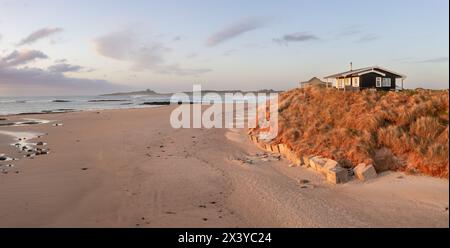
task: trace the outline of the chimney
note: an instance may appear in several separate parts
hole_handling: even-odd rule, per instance
[[[350,71],[354,70],[353,69],[353,67],[352,69],[353,65],[351,61],[350,63]]]

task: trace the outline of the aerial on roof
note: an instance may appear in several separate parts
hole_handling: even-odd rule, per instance
[[[325,79],[332,78],[342,77],[353,76],[359,76],[368,73],[374,72],[382,75],[384,70],[384,72],[387,72],[396,75],[400,78],[405,79],[406,77],[407,76],[378,66],[370,66],[372,67],[367,67],[359,69],[351,70],[335,74],[325,77]]]

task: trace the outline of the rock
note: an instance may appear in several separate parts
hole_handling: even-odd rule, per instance
[[[45,144],[41,141],[40,141],[35,144],[38,146],[42,146]]]
[[[35,155],[45,155],[49,153],[46,151],[40,151],[35,153],[37,154]]]
[[[353,169],[355,175],[359,180],[363,181],[375,178],[377,177],[377,174],[373,165],[366,165],[365,163],[361,163]]]
[[[334,184],[346,183],[349,179],[347,170],[341,167],[335,166],[337,167],[332,168],[329,170],[328,170],[326,175],[327,177],[327,181]]]
[[[0,156],[0,161],[6,161],[7,159],[7,157],[5,156]]]

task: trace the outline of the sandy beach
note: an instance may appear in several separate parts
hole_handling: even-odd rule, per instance
[[[288,161],[264,154],[249,141],[245,129],[173,129],[168,122],[173,105],[154,108],[76,112],[71,113],[21,116],[7,116],[8,120],[19,120],[23,118],[54,120],[50,123],[25,126],[1,126],[0,131],[15,132],[34,132],[43,135],[32,142],[46,142],[49,154],[2,163],[15,165],[5,174],[0,174],[0,227],[449,227],[449,180],[421,176],[411,176],[396,172],[383,173],[375,179],[365,182],[354,181],[341,185],[331,185],[320,175],[306,168],[291,168]],[[0,133],[0,153],[18,157],[24,156],[9,144],[14,143],[13,137]]]

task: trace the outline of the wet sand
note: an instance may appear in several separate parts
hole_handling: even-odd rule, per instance
[[[47,143],[49,154],[14,161],[14,172],[0,175],[0,227],[7,227],[449,227],[449,185],[447,180],[418,176],[409,176],[399,173],[386,173],[373,180],[366,182],[353,181],[347,184],[334,186],[327,183],[321,175],[304,168],[289,168],[288,162],[273,156],[265,155],[248,141],[245,130],[231,129],[172,129],[169,123],[169,116],[173,106],[157,108],[97,111],[13,117],[8,118],[36,118],[55,120],[63,126],[55,126],[51,123],[17,127],[0,127],[4,131],[29,131],[48,134],[32,141]],[[6,144],[12,139],[0,134],[0,153],[13,154],[18,149]]]

